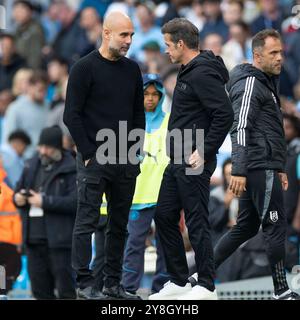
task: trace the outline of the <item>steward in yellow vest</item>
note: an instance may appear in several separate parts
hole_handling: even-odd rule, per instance
[[[144,145],[144,157],[141,166],[141,173],[137,178],[135,192],[129,218],[128,227],[128,238],[124,255],[122,284],[128,292],[135,293],[138,289],[145,271],[154,274],[152,281],[152,292],[157,292],[161,289],[163,284],[168,280],[162,251],[160,245],[159,240],[155,235],[155,242],[153,245],[156,249],[156,256],[154,251],[154,257],[157,257],[156,261],[149,262],[144,266],[145,245],[146,239],[149,234],[154,215],[160,187],[164,170],[169,162],[169,159],[166,154],[166,139],[169,115],[162,111],[162,104],[164,99],[165,93],[162,83],[158,75],[152,74],[148,74],[143,77],[144,83],[144,102],[146,122],[146,129]]]

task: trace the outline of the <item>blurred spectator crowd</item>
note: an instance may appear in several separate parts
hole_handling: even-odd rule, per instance
[[[281,74],[280,91],[282,109],[285,116],[284,122],[288,151],[287,169],[292,181],[286,202],[288,214],[289,231],[287,243],[288,252],[287,269],[291,271],[292,265],[299,264],[300,214],[299,188],[300,174],[300,19],[300,0],[156,0],[148,1],[126,0],[122,1],[104,0],[39,0],[26,1],[0,0],[0,4],[5,8],[6,28],[0,31],[0,151],[2,167],[6,174],[5,183],[13,190],[23,170],[24,161],[32,157],[36,149],[42,128],[54,125],[60,126],[62,130],[64,148],[75,152],[75,147],[71,137],[62,120],[69,70],[76,61],[101,45],[102,21],[107,13],[118,10],[130,16],[134,22],[135,32],[128,56],[139,63],[142,73],[151,73],[160,74],[166,93],[163,110],[169,112],[179,66],[171,64],[168,57],[164,53],[165,46],[160,29],[163,24],[176,17],[185,17],[197,26],[200,32],[201,49],[208,49],[222,57],[229,71],[239,63],[252,63],[251,37],[260,30],[267,28],[277,29],[281,33],[284,44],[284,66]],[[234,224],[238,208],[237,202],[227,189],[230,172],[230,160],[225,160],[230,156],[231,148],[230,137],[224,143],[218,156],[218,167],[212,180],[211,213],[211,222],[215,243],[220,236]],[[259,235],[245,244],[219,272],[218,278],[221,282],[269,274],[266,257],[263,252],[263,238]],[[186,248],[188,253],[190,247],[187,240]]]

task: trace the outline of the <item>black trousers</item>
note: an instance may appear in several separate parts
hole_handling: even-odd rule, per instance
[[[247,179],[246,190],[242,195],[239,201],[239,213],[236,225],[220,239],[215,248],[214,254],[215,258],[216,268],[226,259],[243,243],[257,234],[261,225],[266,243],[267,253],[272,273],[275,292],[280,293],[288,289],[284,265],[285,265],[285,251],[286,229],[286,218],[283,206],[283,193],[281,184],[278,173],[273,170],[257,170],[248,172]]]
[[[107,222],[107,215],[100,215],[99,221],[98,224],[97,229],[95,232],[95,238],[96,254],[91,267],[93,271],[93,276],[95,280],[95,282],[94,287],[98,289],[100,291],[102,291],[104,283],[104,276],[103,272],[105,263],[105,230]]]
[[[76,299],[75,280],[75,274],[71,267],[71,249],[52,249],[48,248],[47,244],[28,244],[26,247],[26,251],[28,259],[28,271],[31,283],[32,295],[37,299],[54,299],[58,298],[54,295],[54,290],[57,289],[59,299]]]
[[[127,226],[129,211],[131,206],[135,188],[136,178],[140,171],[139,165],[116,165],[108,164],[100,166],[94,156],[85,168],[81,155],[77,154],[78,181],[78,202],[76,218],[73,233],[72,264],[77,274],[77,281],[80,288],[84,288],[88,286],[96,286],[94,275],[89,266],[92,254],[91,243],[91,236],[97,229],[100,214],[99,211],[102,201],[102,196],[105,191],[107,200],[108,217],[105,238],[105,261],[103,270],[105,287],[111,287],[120,283],[122,271],[122,263],[127,230]]]
[[[208,207],[210,178],[213,170],[208,171],[206,168],[201,175],[186,175],[185,171],[186,167],[182,165],[169,164],[165,170],[160,190],[155,218],[156,227],[160,238],[165,258],[166,266],[171,281],[182,286],[186,284],[189,274],[184,245],[181,233],[179,227],[180,211],[183,207],[185,214],[185,220],[189,235],[190,242],[195,253],[195,259],[198,275],[198,283],[210,290],[214,290],[214,270],[213,251],[210,232],[210,227],[208,219]]]

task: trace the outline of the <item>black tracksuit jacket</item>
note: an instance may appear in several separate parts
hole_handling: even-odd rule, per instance
[[[278,93],[278,84],[277,77],[270,77],[266,74],[253,66],[249,64],[243,64],[235,67],[231,72],[229,81],[226,86],[231,100],[234,112],[234,122],[231,130],[232,150],[232,175],[239,176],[246,176],[248,171],[257,169],[274,170],[284,172],[286,157],[286,145],[283,126],[283,121]]]

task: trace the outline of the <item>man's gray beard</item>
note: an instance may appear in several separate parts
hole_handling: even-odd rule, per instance
[[[120,52],[120,51],[114,48],[110,47],[109,50],[112,56],[113,57],[117,60],[123,57],[122,53],[121,55]]]
[[[59,162],[62,158],[62,154],[61,150],[56,150],[52,156],[50,157],[42,155],[40,155],[40,159],[42,166],[44,166],[46,167],[55,163],[55,162]]]

